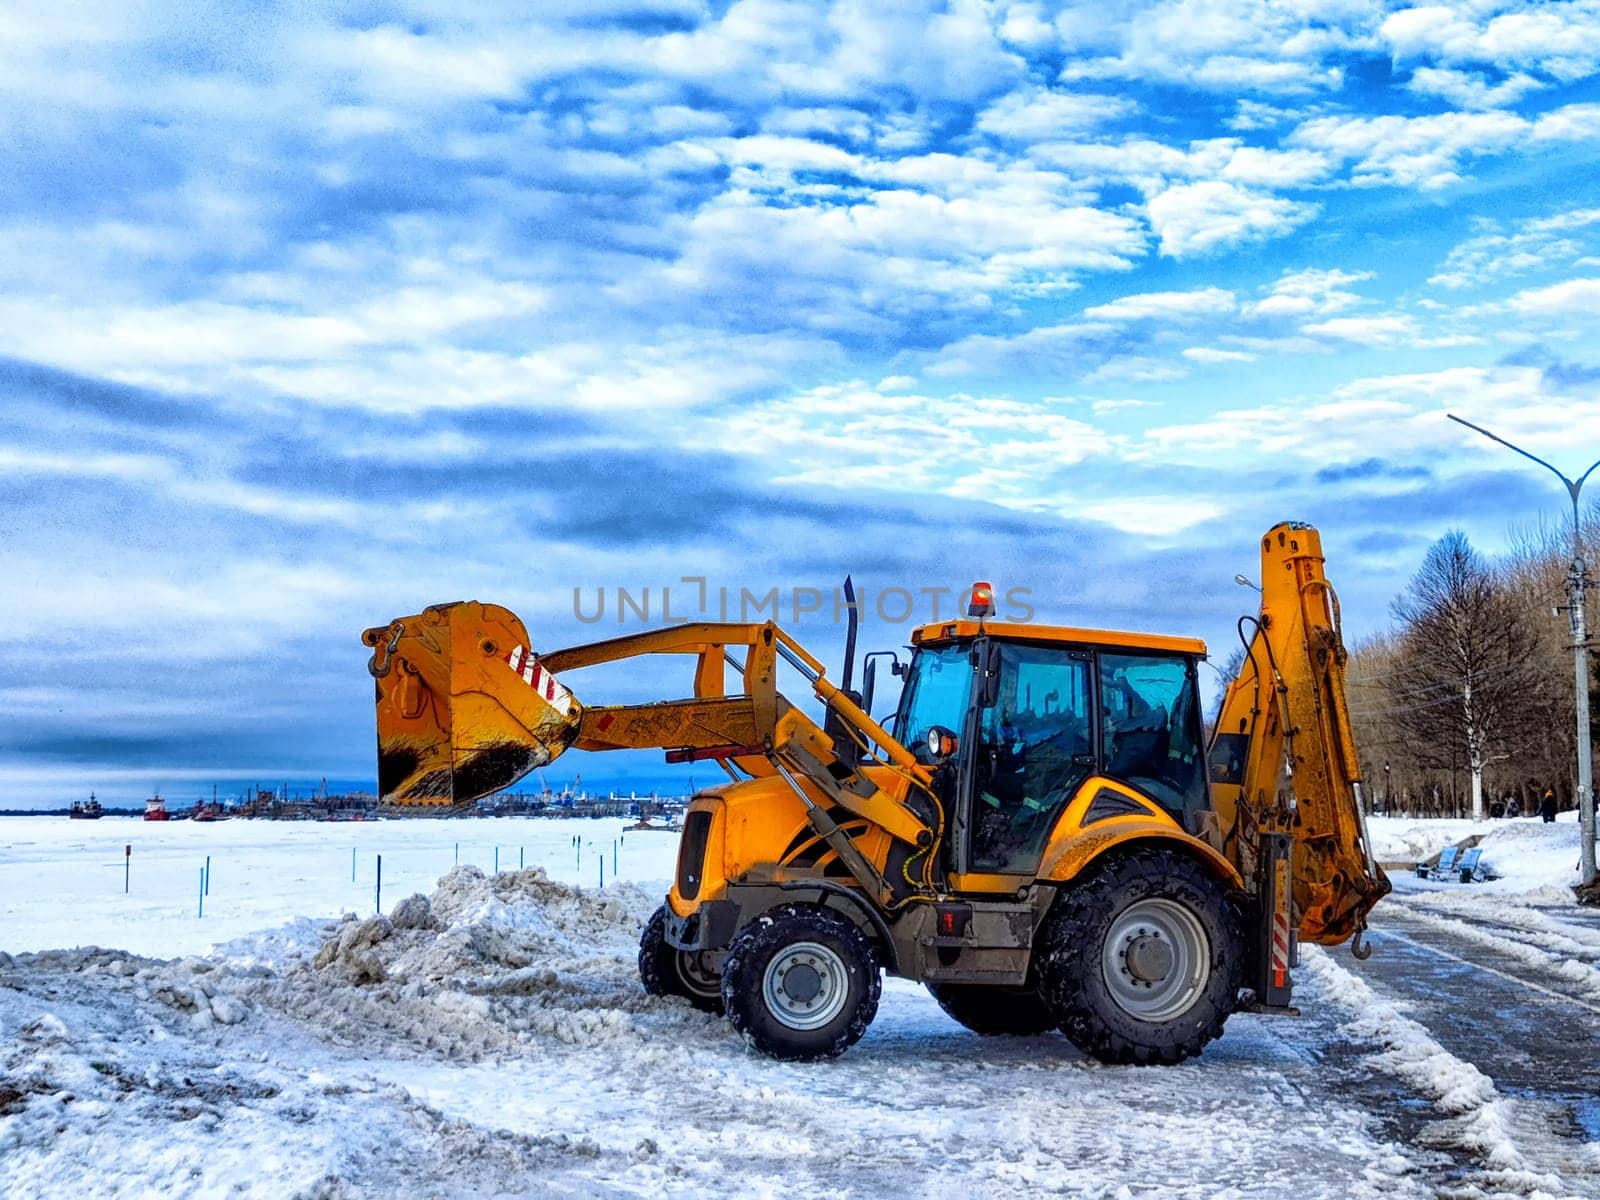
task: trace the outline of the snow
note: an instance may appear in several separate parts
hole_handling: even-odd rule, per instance
[[[1499,878],[1470,887],[1502,895],[1524,895],[1538,891],[1542,900],[1561,902],[1557,891],[1577,884],[1580,843],[1576,812],[1559,814],[1552,824],[1533,817],[1482,821],[1443,819],[1419,820],[1383,817],[1368,817],[1368,829],[1375,859],[1405,868],[1430,858],[1449,845],[1463,845],[1475,837],[1482,852],[1482,861]],[[1429,881],[1422,890],[1450,890],[1459,884]]]
[[[514,1194],[612,1196],[976,1194],[1112,1197],[1424,1197],[1434,1193],[1419,1173],[1431,1154],[1388,1141],[1373,1114],[1337,1095],[1317,1048],[1327,1026],[1235,1015],[1226,1036],[1199,1059],[1168,1069],[1109,1068],[1085,1059],[1063,1039],[979,1039],[948,1020],[920,987],[888,980],[879,1017],[861,1044],[836,1063],[781,1065],[751,1052],[723,1020],[642,993],[635,970],[638,932],[665,889],[676,846],[670,834],[629,834],[618,849],[619,883],[608,855],[618,822],[408,820],[364,826],[230,822],[206,826],[28,819],[0,822],[0,1194],[37,1196],[171,1194],[305,1196]],[[199,869],[210,852],[214,878],[204,917],[196,915]],[[385,914],[373,913],[371,865],[384,854]],[[121,846],[134,841],[134,891],[121,894]],[[1300,999],[1311,1010],[1328,1007],[1314,978]],[[608,851],[606,889],[598,889],[599,850]]]
[[[540,866],[555,880],[598,888],[601,856],[609,886],[619,877],[665,893],[674,868],[677,836],[659,831],[627,833],[623,820],[563,820],[512,818],[469,820],[414,819],[364,822],[154,822],[117,818],[76,822],[60,817],[0,818],[0,950],[21,951],[99,944],[164,956],[207,952],[218,943],[278,926],[276,942],[255,943],[256,952],[274,956],[305,947],[310,927],[296,927],[294,918],[374,913],[377,856],[382,855],[384,908],[414,892],[428,893],[457,860],[492,871],[497,848],[500,867]],[[210,889],[200,918],[199,882],[210,856]],[[131,846],[128,895],[124,895],[124,846]],[[583,840],[581,853],[570,844],[575,836]],[[613,869],[612,842],[619,845]]]

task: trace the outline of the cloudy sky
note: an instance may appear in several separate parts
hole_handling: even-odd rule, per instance
[[[129,798],[240,777],[371,776],[371,711],[360,629],[440,600],[477,597],[517,609],[545,649],[641,626],[616,621],[614,595],[703,576],[716,589],[830,587],[848,570],[866,590],[959,586],[978,576],[1031,589],[1037,619],[1200,634],[1225,658],[1259,532],[1285,517],[1319,524],[1352,633],[1375,631],[1427,544],[1453,526],[1494,551],[1513,525],[1561,515],[1556,481],[1444,419],[1450,408],[1580,472],[1600,451],[1600,3],[1401,5],[1348,0],[1126,4],[546,0],[534,21],[476,4],[85,5],[16,0],[0,26],[0,803],[87,791]],[[592,702],[671,694],[687,677],[645,670],[574,688]],[[800,617],[798,632],[832,662],[839,641],[829,612]],[[585,778],[660,776],[654,761],[589,762]],[[603,624],[575,620],[574,588],[592,610],[602,587],[613,597]],[[903,642],[908,626],[870,620],[865,642]]]

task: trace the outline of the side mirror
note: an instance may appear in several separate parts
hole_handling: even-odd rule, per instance
[[[935,725],[929,728],[927,735],[927,745],[930,756],[935,764],[941,764],[954,755],[959,747],[958,738],[953,732],[944,726]]]
[[[876,681],[876,663],[879,658],[886,657],[891,660],[891,673],[897,677],[904,677],[907,668],[899,660],[894,651],[874,651],[865,656],[862,698],[861,708],[871,717]]]

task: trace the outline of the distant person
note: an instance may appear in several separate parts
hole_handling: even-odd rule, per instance
[[[1505,816],[1505,805],[1499,801],[1493,801],[1490,806],[1489,815],[1491,819],[1499,819]]]
[[[1514,796],[1508,799],[1506,806],[1506,814],[1508,818],[1515,818],[1519,817],[1521,813],[1519,800]]]
[[[1557,807],[1552,790],[1547,788],[1539,807],[1539,813],[1544,823],[1554,823],[1556,815]]]

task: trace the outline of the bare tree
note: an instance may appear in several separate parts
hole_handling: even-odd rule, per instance
[[[1529,701],[1540,682],[1533,654],[1537,639],[1509,595],[1460,531],[1452,531],[1432,546],[1406,591],[1394,601],[1392,610],[1403,629],[1387,681],[1391,719],[1405,735],[1419,766],[1453,772],[1463,766],[1470,776],[1473,818],[1484,818],[1483,775],[1492,760],[1507,758],[1528,731]]]

